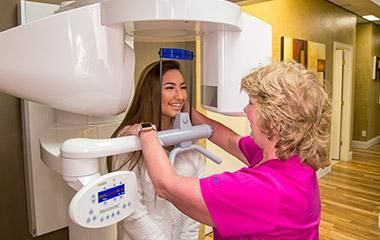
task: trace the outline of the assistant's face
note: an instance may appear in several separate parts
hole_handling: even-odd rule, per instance
[[[180,112],[187,98],[186,84],[180,71],[175,69],[167,71],[163,76],[162,89],[162,113],[163,115],[171,118],[175,117],[176,113]]]
[[[250,134],[253,140],[261,147],[262,147],[262,143],[265,143],[262,141],[265,141],[267,137],[266,136],[260,129],[258,125],[258,118],[256,101],[253,97],[249,97],[249,102],[244,109],[244,111],[247,115],[247,117],[250,123],[251,133],[252,134]]]

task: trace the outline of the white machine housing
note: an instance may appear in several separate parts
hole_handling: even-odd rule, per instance
[[[5,31],[0,34],[0,50],[1,54],[0,63],[0,89],[4,92],[25,99],[48,105],[55,108],[81,114],[96,116],[106,116],[115,115],[124,111],[127,107],[133,92],[134,72],[134,52],[130,46],[124,43],[124,31],[123,24],[118,24],[107,26],[101,25],[100,12],[100,3],[97,3],[37,20]]]
[[[217,32],[205,33],[202,39],[202,54],[201,103],[204,108],[216,112],[227,115],[244,115],[243,109],[248,102],[248,97],[246,93],[240,91],[240,80],[257,67],[266,65],[271,62],[271,43],[272,35],[271,26],[264,21],[242,12],[240,22],[241,32],[219,31]],[[257,32],[253,29],[261,29]]]
[[[126,0],[110,0],[62,12],[5,31],[0,34],[0,79],[0,89],[5,93],[48,105],[61,110],[93,116],[111,116],[124,111],[128,106],[133,90],[135,56],[133,49],[133,41],[160,41],[164,39],[170,41],[195,39],[197,35],[202,36],[202,78],[203,84],[202,103],[206,108],[226,114],[240,114],[247,99],[239,91],[241,78],[255,67],[269,63],[271,59],[271,26],[260,20],[242,12],[236,4],[222,0],[174,0],[164,1],[146,0],[142,1]],[[126,39],[131,44],[125,44]]]

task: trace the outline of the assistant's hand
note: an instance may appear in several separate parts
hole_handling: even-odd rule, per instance
[[[190,113],[191,106],[190,105],[189,101],[185,101],[183,107],[182,108],[182,112],[186,112]]]

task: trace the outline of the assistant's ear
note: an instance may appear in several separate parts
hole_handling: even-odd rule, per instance
[[[273,135],[271,131],[270,130],[267,134],[267,137],[270,142],[273,138]]]

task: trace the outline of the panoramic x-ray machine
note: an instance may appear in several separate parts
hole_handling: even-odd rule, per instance
[[[252,69],[258,66],[268,64],[271,60],[271,26],[260,20],[241,11],[239,6],[230,2],[221,0],[167,0],[163,1],[151,0],[108,0],[106,1],[83,1],[83,4],[73,3],[55,14],[0,33],[0,91],[14,96],[50,106],[64,111],[92,116],[104,117],[117,115],[127,109],[133,92],[135,60],[133,42],[142,41],[194,41],[198,35],[202,44],[201,53],[202,91],[201,95],[202,106],[210,110],[229,115],[239,115],[247,101],[247,96],[240,92],[240,79]],[[47,166],[61,174],[66,182],[77,191],[69,206],[69,215],[73,222],[87,228],[98,228],[108,226],[121,220],[134,211],[136,202],[136,178],[132,172],[122,171],[100,175],[97,158],[139,150],[140,145],[137,137],[125,137],[106,139],[72,138],[78,136],[77,131],[84,130],[73,124],[73,128],[66,124],[64,128],[49,128],[40,137],[41,158]],[[176,129],[158,132],[161,142],[167,146],[209,137],[213,130],[207,125],[192,126],[183,122],[189,122],[186,115],[178,120]],[[200,150],[216,161],[216,157],[204,150]]]

